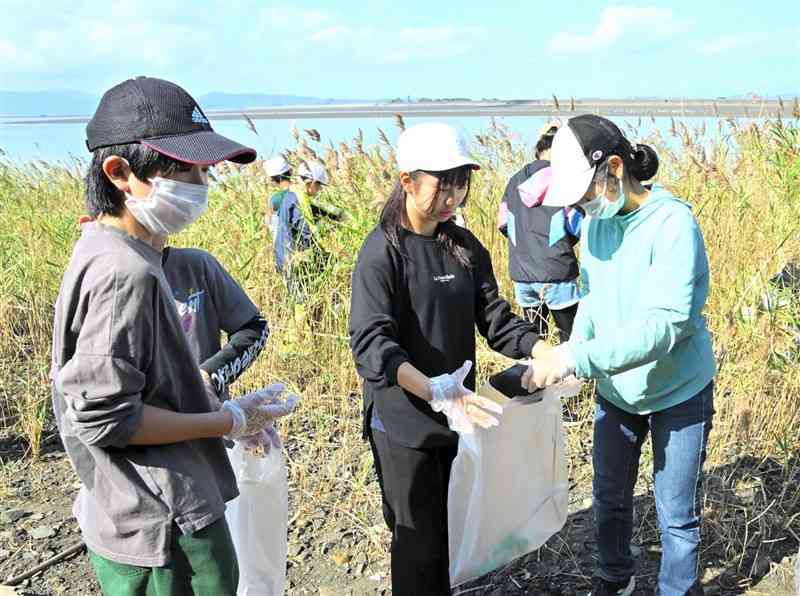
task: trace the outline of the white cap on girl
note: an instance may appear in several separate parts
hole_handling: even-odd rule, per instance
[[[326,171],[323,165],[317,162],[302,162],[298,168],[298,174],[301,178],[327,185],[329,184],[329,179]]]
[[[281,155],[279,155],[269,159],[264,164],[265,174],[270,177],[280,176],[286,173],[291,169],[289,164],[285,158]]]
[[[398,139],[396,154],[398,168],[402,172],[412,172],[418,170],[437,172],[444,171],[467,165],[475,169],[480,169],[480,165],[469,154],[466,142],[457,129],[450,125],[442,123],[432,122],[414,125],[405,130]]]

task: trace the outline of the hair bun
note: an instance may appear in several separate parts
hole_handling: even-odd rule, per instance
[[[657,154],[653,148],[644,144],[635,144],[632,148],[632,153],[633,163],[631,169],[631,173],[633,177],[640,181],[644,181],[652,179],[656,175],[659,166],[659,162]]]

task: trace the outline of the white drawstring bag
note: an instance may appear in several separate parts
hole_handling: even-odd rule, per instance
[[[582,383],[573,377],[563,383],[537,392],[530,396],[509,397],[488,383],[477,392],[504,407],[499,426],[489,429],[476,428],[474,433],[460,435],[458,453],[452,467],[448,498],[448,513],[451,586],[456,586],[497,569],[519,557],[537,549],[562,528],[567,519],[568,499],[568,478],[561,405],[561,398],[579,394]],[[517,384],[522,367],[517,366]]]
[[[228,451],[241,495],[227,504],[226,517],[236,551],[239,569],[239,580],[237,596],[284,596],[287,556],[288,494],[287,472],[282,449],[273,447],[263,458],[248,451],[238,441],[234,448]]]

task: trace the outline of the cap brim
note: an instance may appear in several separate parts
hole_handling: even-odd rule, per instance
[[[572,205],[580,201],[585,194],[592,181],[596,167],[589,162],[585,156],[577,136],[569,124],[559,129],[553,140],[551,149],[550,162],[552,176],[550,185],[545,195],[542,205],[554,207],[564,207]]]
[[[585,194],[591,183],[595,172],[595,166],[587,170],[571,171],[564,171],[560,172],[553,170],[551,183],[545,195],[541,205],[555,207],[565,207],[573,205],[581,200]]]
[[[196,165],[212,165],[224,161],[246,164],[254,161],[256,157],[256,150],[246,147],[212,131],[200,131],[185,135],[141,139],[140,143],[162,154],[179,161]]]

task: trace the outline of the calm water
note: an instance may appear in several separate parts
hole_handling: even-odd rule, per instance
[[[330,143],[337,144],[355,137],[361,128],[367,146],[378,143],[378,128],[382,129],[393,142],[399,134],[394,118],[361,118],[281,120],[265,119],[254,121],[258,134],[249,129],[244,120],[221,120],[216,122],[211,119],[216,131],[257,149],[261,156],[267,156],[293,146],[292,129],[316,129],[322,136],[321,142],[317,143],[306,137],[309,147],[324,150]],[[85,147],[85,123],[7,124],[0,117],[0,147],[6,158],[18,163],[33,160],[58,161],[72,161],[76,158],[86,159],[89,155]],[[516,140],[533,145],[540,129],[548,119],[540,117],[507,116],[494,118],[499,122],[509,126]],[[655,123],[648,117],[613,118],[630,137],[635,138],[628,128],[632,127],[640,131],[636,138],[641,139],[658,130],[668,140],[671,118],[656,118]],[[475,117],[435,118],[455,125],[471,136],[486,130],[491,126],[490,116],[473,116]],[[679,120],[690,126],[706,125],[709,137],[713,137],[720,121],[715,118],[683,118]],[[434,119],[407,117],[406,125]],[[722,122],[723,127],[727,130],[727,124]]]

